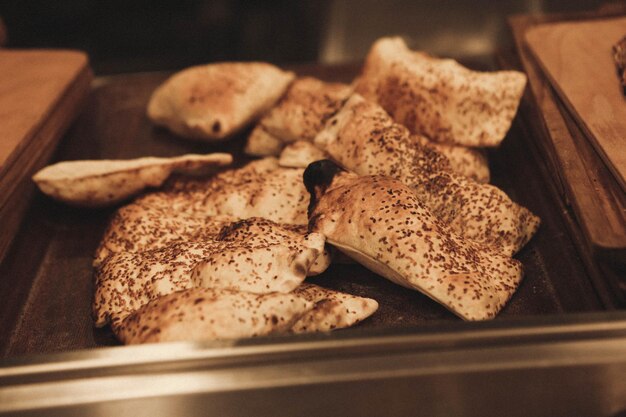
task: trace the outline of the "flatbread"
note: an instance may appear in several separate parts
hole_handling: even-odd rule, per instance
[[[278,156],[285,145],[283,141],[269,133],[264,129],[262,125],[257,124],[251,132],[244,147],[244,151],[247,155],[260,157],[269,156]]]
[[[268,294],[258,294],[221,289],[196,288],[173,293],[154,300],[144,306],[120,323],[113,326],[114,333],[123,343],[130,344],[183,341],[206,341],[255,337],[286,332],[304,314],[313,307],[313,303],[293,294],[272,293]]]
[[[225,171],[209,179],[197,179],[182,177],[168,183],[163,192],[167,194],[172,209],[187,211],[200,212],[206,215],[224,215],[238,218],[261,217],[280,223],[289,224],[307,224],[306,210],[309,200],[309,196],[302,182],[303,169],[296,169],[280,167],[276,158],[268,157],[248,164],[241,168]]]
[[[396,178],[412,188],[430,211],[452,230],[465,238],[490,245],[508,255],[516,253],[529,241],[539,227],[540,220],[527,209],[515,203],[501,190],[492,185],[478,183],[468,178],[451,172],[448,160],[431,147],[422,146],[412,138],[406,128],[394,122],[381,107],[355,94],[350,98],[341,111],[331,118],[324,129],[315,139],[315,143],[343,167],[361,175],[383,174]]]
[[[230,136],[242,129],[275,104],[284,93],[294,77],[293,73],[284,71],[270,64],[261,62],[224,62],[192,67],[179,72],[173,75],[155,90],[150,99],[147,111],[149,117],[155,124],[167,127],[173,132],[185,138],[209,141],[221,140]]]
[[[314,303],[315,307],[307,312],[292,326],[291,331],[295,333],[327,332],[338,329],[350,327],[357,324],[365,319],[375,313],[378,308],[378,304],[375,300],[368,298],[356,296],[329,289],[304,282],[291,293]]]
[[[486,246],[461,237],[453,232],[428,210],[411,188],[392,178],[383,176],[358,176],[354,174],[343,174],[338,166],[328,161],[318,161],[307,168],[304,178],[305,184],[312,194],[312,200],[309,226],[311,230],[324,234],[328,242],[376,273],[402,286],[420,291],[465,320],[483,320],[493,318],[504,306],[520,283],[523,273],[521,263]]]
[[[324,159],[328,158],[325,152],[320,149],[311,142],[301,140],[289,144],[285,146],[280,154],[279,165],[283,167],[298,168],[306,168],[309,164],[318,160]]]
[[[413,133],[423,134],[433,141],[473,147],[497,147],[505,136],[515,115],[526,84],[526,74],[515,71],[478,72],[469,70],[451,59],[438,59],[422,52],[411,51],[400,37],[380,38],[371,47],[361,74],[354,84],[356,92],[380,104],[397,122],[406,126]]]
[[[341,83],[329,83],[310,77],[303,77],[297,79],[293,82],[280,102],[264,116],[250,134],[244,151],[249,155],[258,156],[277,156],[285,145],[298,141],[305,141],[312,142],[315,136],[323,126],[326,120],[339,110],[342,104],[348,97],[353,89],[349,86]]]
[[[281,139],[285,144],[301,140],[312,141],[327,120],[339,110],[342,104],[352,92],[352,88],[345,84],[324,82],[310,76],[297,79],[293,82],[282,100],[261,119],[259,123],[270,134]]]
[[[148,187],[160,187],[172,173],[199,174],[207,174],[232,163],[232,155],[224,153],[215,153],[206,155],[197,155],[191,154],[169,158],[148,157],[126,160],[90,160],[68,161],[62,162],[46,167],[35,174],[33,179],[43,193],[55,199],[75,206],[94,207],[101,207],[114,204],[124,200],[140,192]]]
[[[221,229],[218,236],[207,236],[191,241],[183,241],[159,248],[137,252],[120,252],[111,255],[102,262],[96,270],[96,285],[93,312],[97,326],[104,326],[108,321],[118,322],[150,301],[173,292],[196,287],[210,286],[216,288],[226,288],[260,293],[292,291],[304,280],[309,270],[324,249],[324,236],[315,233],[304,235],[296,234],[287,229],[281,231],[279,226],[265,219],[249,219],[242,225],[232,225]]]
[[[487,156],[484,150],[476,148],[470,148],[464,146],[433,142],[424,136],[420,135],[411,135],[411,138],[425,147],[431,147],[438,152],[447,158],[452,172],[469,178],[480,183],[489,183],[490,179],[490,171]]]

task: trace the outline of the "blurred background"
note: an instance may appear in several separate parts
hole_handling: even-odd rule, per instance
[[[335,63],[362,59],[372,42],[378,37],[395,34],[404,36],[412,48],[459,59],[489,59],[495,50],[510,46],[505,16],[516,13],[533,13],[590,10],[598,8],[602,1],[532,0],[305,0],[300,1],[288,0],[179,0],[175,1],[135,0],[126,1],[78,0],[1,0],[0,16],[3,20],[8,34],[5,46],[16,48],[72,48],[86,51],[90,56],[96,74],[179,69],[190,65],[225,60],[264,60],[279,64],[311,62]]]

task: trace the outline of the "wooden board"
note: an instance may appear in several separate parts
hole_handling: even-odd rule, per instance
[[[0,126],[2,126],[2,139],[0,143],[0,222],[3,226],[0,232],[0,260],[3,258],[19,226],[23,213],[34,190],[30,177],[50,159],[59,140],[77,114],[89,90],[92,76],[85,53],[74,51],[39,50],[0,50]]]
[[[0,357],[97,347],[117,344],[108,328],[94,329],[90,313],[93,294],[92,257],[114,208],[92,210],[67,207],[37,193],[10,254],[0,266],[0,294],[4,294],[6,301],[0,304]],[[525,277],[519,289],[497,319],[511,321],[513,327],[518,317],[604,310],[604,306],[595,294],[560,216],[560,208],[553,204],[518,125],[511,132],[499,149],[491,151],[490,158],[494,184],[506,191],[514,200],[528,207],[543,219],[538,233],[516,257],[525,265]],[[243,151],[247,131],[226,142],[213,144],[182,140],[163,129],[156,128],[145,116],[145,109],[151,93],[168,74],[117,75],[99,81],[78,121],[61,143],[56,159],[129,158],[146,155],[166,156],[192,152],[232,152],[238,164],[246,161]],[[462,324],[459,319],[426,296],[391,283],[358,265],[336,264],[319,276],[310,278],[314,283],[334,289],[377,299],[381,305],[377,314],[348,332],[372,329],[427,328],[449,322]],[[357,74],[359,65],[347,66],[317,66],[289,68],[301,75],[313,75],[328,81],[348,82]]]
[[[564,102],[622,187],[626,192],[626,99],[618,79],[612,55],[612,46],[626,35],[626,16],[612,18],[585,20],[581,21],[548,23],[535,26],[526,32],[525,39]]]
[[[563,193],[563,197],[571,205],[582,228],[593,250],[618,260],[622,263],[626,263],[626,219],[625,215],[626,195],[615,178],[590,146],[579,126],[574,122],[561,101],[553,92],[551,84],[543,75],[525,41],[525,34],[538,26],[563,16],[518,16],[510,19],[520,57],[529,78],[529,86],[544,126],[544,143],[540,143],[552,163]],[[590,14],[583,17],[590,18]]]
[[[555,20],[598,17],[595,13],[569,16],[557,15],[519,15],[508,19],[512,29],[519,59],[518,66],[528,74],[529,88],[520,107],[526,125],[529,129],[529,145],[536,146],[547,167],[548,181],[554,184],[563,206],[563,215],[568,229],[575,240],[581,257],[600,296],[604,299],[617,299],[618,304],[625,303],[626,279],[619,271],[619,264],[624,265],[626,257],[626,222],[624,215],[626,196],[614,177],[586,139],[577,124],[573,120],[537,64],[525,40],[525,33],[536,25]],[[617,263],[617,272],[613,269]]]

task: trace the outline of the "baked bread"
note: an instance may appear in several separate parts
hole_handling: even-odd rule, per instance
[[[424,136],[420,135],[411,135],[411,138],[419,143],[426,148],[430,147],[446,157],[448,160],[451,171],[455,173],[469,178],[480,183],[489,183],[490,179],[490,173],[488,161],[486,153],[481,149],[449,144],[433,142]]]
[[[224,62],[192,67],[179,72],[173,75],[155,90],[150,99],[147,111],[148,116],[155,124],[165,126],[173,132],[185,138],[209,141],[221,140],[234,134],[250,123],[275,104],[284,93],[294,77],[293,73],[284,71],[270,64],[261,62]]]
[[[310,77],[303,77],[295,80],[290,86],[285,95],[276,106],[269,111],[259,122],[251,134],[245,149],[246,153],[257,156],[278,155],[282,147],[286,144],[301,140],[311,142],[329,117],[339,110],[342,104],[348,97],[352,90],[350,86],[340,83],[329,83]],[[282,146],[278,145],[278,141],[283,142]]]
[[[448,160],[431,147],[425,147],[413,140],[406,128],[394,122],[381,107],[355,94],[348,101],[339,113],[332,117],[315,139],[315,143],[343,167],[360,175],[384,174],[394,177],[412,188],[430,211],[454,232],[466,238],[490,245],[508,255],[514,254],[529,241],[538,228],[540,220],[525,208],[515,203],[502,191],[492,185],[478,183],[468,178],[451,172]]]
[[[248,138],[244,148],[244,153],[248,155],[261,157],[268,156],[278,156],[285,145],[283,141],[267,132],[259,123],[252,130]]]
[[[296,168],[306,168],[311,163],[322,159],[326,159],[327,155],[320,149],[311,142],[301,140],[289,144],[285,146],[280,154],[279,161],[279,165],[283,167]]]
[[[327,332],[333,330],[350,327],[362,321],[376,312],[378,308],[378,304],[375,300],[368,298],[356,296],[329,289],[304,282],[291,293],[314,303],[314,307],[303,315],[298,321],[293,324],[291,331],[295,333]]]
[[[271,157],[251,162],[241,168],[225,171],[209,179],[197,179],[181,177],[171,181],[164,187],[164,192],[171,201],[169,205],[171,209],[198,212],[208,215],[224,215],[238,218],[261,217],[280,223],[291,224],[307,224],[306,209],[310,200],[302,181],[303,169],[295,169],[279,167],[277,159]]]
[[[183,241],[159,248],[137,252],[121,252],[113,254],[104,260],[97,269],[93,310],[96,326],[102,326],[110,321],[117,323],[134,311],[152,300],[176,291],[202,286],[207,286],[263,293],[292,291],[303,281],[311,267],[324,249],[324,237],[315,233],[304,236],[276,230],[280,227],[264,219],[252,219],[245,221],[249,231],[243,234],[239,225],[223,228],[217,236],[210,236],[192,241]],[[265,233],[255,233],[260,229]],[[251,226],[256,224],[256,230]]]
[[[399,123],[406,126],[412,133],[423,134],[433,141],[473,147],[497,147],[505,136],[515,115],[526,84],[526,74],[515,71],[479,72],[470,70],[450,59],[438,59],[421,52],[411,51],[400,37],[380,38],[374,43],[368,54],[361,74],[354,83],[355,91],[365,97],[378,103]]]
[[[461,237],[453,232],[428,210],[412,189],[396,179],[384,176],[361,176],[343,173],[335,163],[325,160],[310,165],[305,171],[304,181],[311,194],[311,204],[309,229],[325,235],[328,242],[374,272],[402,286],[420,291],[465,320],[481,320],[493,318],[503,307],[520,283],[523,273],[521,263],[489,247]]]
[[[122,321],[113,325],[113,331],[120,341],[127,344],[185,341],[205,341],[246,338],[287,332],[298,319],[313,307],[313,303],[295,295],[278,293],[258,294],[223,289],[195,288],[176,292],[153,300],[145,305]]]
[[[197,155],[191,154],[168,158],[148,157],[126,160],[90,160],[68,161],[58,163],[45,167],[34,175],[33,179],[43,193],[53,198],[71,205],[87,207],[101,207],[114,204],[124,200],[140,192],[147,187],[160,187],[172,173],[181,173],[197,175],[201,174],[205,175],[231,163],[232,155],[224,153],[215,153],[206,155]]]

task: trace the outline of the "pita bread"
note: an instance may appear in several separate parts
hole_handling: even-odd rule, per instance
[[[521,263],[497,252],[487,246],[462,238],[450,230],[431,213],[411,189],[398,180],[383,176],[357,176],[353,174],[342,174],[338,166],[328,161],[318,161],[307,168],[304,177],[305,184],[312,194],[312,200],[309,226],[311,230],[324,234],[328,242],[373,271],[402,286],[420,291],[466,320],[482,320],[492,318],[500,311],[518,286],[523,275]]]
[[[345,84],[337,83],[329,83],[310,77],[305,77],[294,80],[281,101],[262,118],[259,123],[266,131],[275,137],[279,138],[285,143],[291,143],[299,140],[312,141],[323,126],[325,122],[341,108],[343,102],[348,98],[352,91],[351,87]]]
[[[328,158],[326,154],[312,143],[307,141],[296,141],[285,146],[280,155],[279,161],[279,165],[283,167],[298,168],[306,168],[309,164],[318,160],[324,159]]]
[[[373,314],[378,308],[378,303],[373,299],[356,296],[324,288],[313,284],[303,283],[291,293],[315,304],[315,307],[307,312],[292,326],[291,331],[295,333],[306,333],[323,331],[325,332],[337,329],[346,328],[354,325],[362,321]]]
[[[284,146],[284,142],[280,139],[270,134],[259,124],[251,131],[243,151],[248,155],[261,157],[268,156],[278,156],[281,152]]]
[[[432,213],[456,233],[466,238],[490,245],[508,255],[514,254],[529,241],[539,227],[540,220],[525,208],[513,202],[504,192],[489,184],[481,184],[451,172],[448,160],[432,148],[422,146],[411,138],[406,128],[394,122],[381,107],[355,94],[348,101],[341,111],[333,117],[315,139],[315,143],[342,166],[360,175],[384,174],[394,177],[412,188]]]
[[[165,126],[175,133],[186,138],[210,141],[221,140],[232,135],[246,126],[275,104],[284,93],[294,77],[293,73],[284,71],[267,63],[258,62],[240,63],[226,62],[188,68],[173,75],[155,90],[149,102],[147,112],[149,117],[155,124]]]
[[[172,173],[199,174],[206,174],[214,171],[232,162],[232,155],[223,153],[215,153],[206,155],[198,155],[190,154],[177,157],[167,158],[147,157],[128,160],[91,160],[69,161],[62,162],[46,167],[35,174],[33,179],[43,193],[55,199],[72,205],[88,207],[100,207],[114,204],[124,200],[148,187],[159,187]]]
[[[294,81],[276,107],[272,108],[259,122],[250,135],[244,151],[249,155],[258,156],[277,156],[285,145],[298,141],[307,141],[312,142],[315,136],[322,128],[327,119],[340,109],[342,104],[348,97],[352,90],[349,85],[338,83],[329,83],[310,77],[302,77]]]
[[[249,233],[239,233],[237,225],[222,229],[219,234],[194,241],[183,241],[160,248],[138,252],[119,252],[108,257],[96,271],[96,286],[93,310],[97,326],[102,326],[111,320],[116,323],[152,300],[175,291],[201,286],[207,286],[263,293],[292,291],[303,281],[312,265],[324,250],[324,237],[315,233],[306,235],[290,234],[288,230],[278,231],[279,226],[264,219],[251,219],[246,221]],[[267,234],[258,234],[259,229]]]
[[[490,180],[490,171],[487,156],[484,150],[462,146],[433,142],[424,136],[420,135],[411,135],[411,138],[425,147],[431,147],[448,159],[451,171],[455,173],[469,178],[480,183],[488,183]]]
[[[163,191],[171,201],[169,207],[185,211],[199,212],[205,215],[224,215],[238,218],[261,217],[280,223],[289,224],[307,224],[306,210],[309,200],[309,196],[302,182],[303,169],[295,169],[279,167],[277,159],[271,157],[252,162],[239,169],[225,171],[209,179],[178,178],[170,182]]]
[[[354,83],[355,91],[366,98],[377,102],[399,123],[405,125],[413,133],[423,134],[433,141],[472,147],[489,147],[498,146],[508,131],[515,115],[526,84],[526,77],[523,73],[515,71],[480,72],[470,70],[450,59],[438,59],[421,52],[411,51],[400,37],[381,39],[374,43],[368,55],[360,76]]]
[[[154,300],[144,306],[129,316],[122,322],[113,326],[114,332],[120,341],[127,344],[185,341],[204,341],[246,338],[286,332],[300,317],[313,307],[313,303],[293,294],[272,293],[268,294],[257,294],[221,289],[196,288],[176,292]]]

